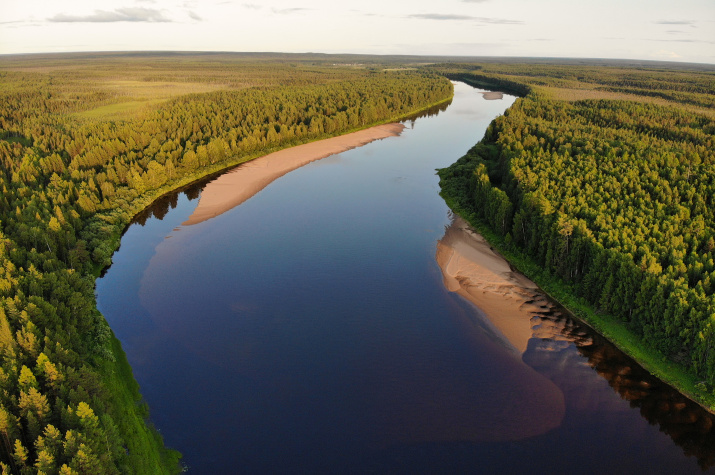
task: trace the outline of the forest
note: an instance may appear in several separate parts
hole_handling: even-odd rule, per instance
[[[492,235],[493,241],[525,269],[544,269],[530,275],[577,314],[604,333],[653,371],[711,410],[715,409],[715,119],[715,72],[703,70],[577,66],[558,64],[470,64],[442,64],[433,68],[451,78],[481,86],[498,87],[522,96],[505,114],[490,125],[483,140],[452,166],[440,171],[442,193],[449,204]]]
[[[110,263],[122,232],[133,217],[162,194],[215,172],[274,150],[396,120],[452,98],[452,85],[442,74],[415,68],[342,65],[300,56],[220,55],[95,54],[10,56],[0,59],[0,397],[0,467],[2,473],[83,474],[114,473],[173,473],[180,470],[180,454],[165,448],[158,433],[147,425],[148,412],[118,341],[95,305],[94,280]]]

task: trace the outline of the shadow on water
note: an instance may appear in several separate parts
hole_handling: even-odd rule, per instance
[[[437,246],[436,260],[442,271],[445,288],[472,303],[484,312],[475,312],[465,327],[465,332],[485,331],[512,348],[518,359],[557,386],[566,404],[565,416],[557,429],[541,438],[524,442],[519,449],[529,446],[530,453],[538,453],[551,460],[557,447],[589,445],[589,451],[562,464],[558,469],[568,471],[585,466],[595,473],[651,468],[658,473],[677,466],[682,473],[715,468],[715,417],[671,387],[651,375],[636,362],[552,300],[491,248],[487,242],[460,218],[453,216]],[[694,457],[689,468],[677,464],[666,468],[663,463],[672,464],[678,451],[679,446],[687,457]],[[620,449],[629,460],[613,464]],[[648,450],[649,454],[639,458],[634,456],[636,450]],[[508,452],[510,447],[493,447],[492,452]],[[525,469],[510,460],[509,470]],[[662,452],[674,452],[657,461]],[[612,447],[616,439],[620,442],[618,448]],[[594,455],[609,452],[609,457]],[[438,450],[451,450],[445,445]],[[662,433],[670,437],[674,445]]]
[[[534,335],[524,356],[524,361],[562,386],[568,386],[579,378],[559,372],[561,367],[556,360],[564,358],[565,350],[572,344],[586,360],[587,365],[598,373],[621,398],[627,401],[632,408],[639,409],[642,416],[649,424],[658,426],[661,432],[668,435],[687,455],[696,458],[701,469],[706,470],[715,466],[715,417],[679,392],[653,376],[636,362],[592,329],[569,316],[566,310],[556,304],[545,296],[537,294],[529,304],[541,306],[541,310],[534,312],[531,320]],[[579,400],[588,399],[583,396]]]
[[[189,201],[192,201],[199,198],[202,190],[207,184],[218,176],[226,172],[222,172],[205,177],[196,182],[190,184],[166,194],[158,198],[149,206],[135,216],[130,224],[138,224],[144,226],[149,219],[154,218],[161,220],[166,216],[171,209],[175,209],[178,204],[178,199],[181,194],[185,194]]]
[[[404,118],[401,122],[408,124],[408,128],[414,128],[415,122],[421,118],[425,118],[434,117],[447,110],[452,103],[452,99],[434,106]]]

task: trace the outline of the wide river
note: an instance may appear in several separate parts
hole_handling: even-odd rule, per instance
[[[452,103],[407,123],[403,133],[309,164],[274,181],[245,202],[210,219],[188,225],[205,182],[162,199],[128,228],[110,269],[97,283],[98,306],[122,343],[151,412],[151,418],[169,446],[182,452],[190,473],[702,473],[715,465],[715,431],[712,417],[646,373],[616,349],[570,318],[535,290],[529,300],[533,333],[517,351],[480,309],[446,287],[436,258],[438,246],[453,242],[457,223],[440,197],[435,169],[450,165],[480,139],[489,123],[513,103],[515,97],[484,94],[458,83]]]

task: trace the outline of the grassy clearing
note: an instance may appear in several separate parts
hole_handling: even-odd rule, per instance
[[[124,120],[134,118],[139,116],[143,113],[148,111],[165,101],[165,99],[155,99],[157,100],[135,101],[122,102],[99,107],[90,110],[77,113],[72,115],[80,119],[103,120]]]
[[[118,98],[126,98],[126,100],[112,104],[100,106],[92,109],[73,114],[73,116],[83,119],[102,120],[122,120],[134,118],[153,109],[172,98],[195,93],[206,93],[228,88],[218,85],[199,83],[168,82],[162,81],[123,80],[110,80],[97,86]]]
[[[629,101],[655,104],[663,106],[672,106],[688,110],[697,113],[706,115],[711,117],[715,117],[715,110],[691,105],[683,104],[667,100],[662,98],[600,90],[584,88],[566,88],[546,86],[540,86],[535,88],[546,93],[553,98],[569,102],[573,102],[583,100],[614,100]],[[590,84],[594,88],[598,86],[597,84]]]
[[[14,137],[10,137],[0,138],[0,140],[3,140],[10,143],[18,143],[24,146],[25,147],[29,147],[32,145],[32,141],[29,139],[24,137],[18,136]]]
[[[104,87],[120,96],[127,96],[136,99],[166,99],[188,94],[211,92],[227,88],[220,85],[203,83],[181,82],[153,81],[137,80],[112,80],[104,83]]]

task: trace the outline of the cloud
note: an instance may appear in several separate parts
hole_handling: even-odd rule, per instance
[[[188,14],[191,19],[198,21],[203,21],[203,17],[202,19],[199,15],[192,11],[188,11]]]
[[[648,41],[658,42],[679,43],[689,43],[710,44],[715,44],[715,41],[709,41],[689,39],[648,39]]]
[[[360,10],[355,9],[351,9],[347,11],[350,13],[357,14],[362,16],[371,17],[383,17],[386,15],[379,14],[372,12],[367,12]]]
[[[311,10],[310,8],[303,8],[299,7],[297,8],[287,8],[281,9],[273,8],[271,9],[273,13],[278,14],[287,15],[291,14],[300,13]]]
[[[126,8],[118,8],[112,11],[97,10],[92,14],[83,16],[75,15],[59,14],[47,19],[51,22],[77,22],[94,23],[123,22],[171,22],[172,20],[166,17],[163,12],[159,10],[139,7],[128,7]]]
[[[694,26],[695,22],[696,21],[684,21],[666,20],[663,20],[654,22],[655,24],[666,25],[687,25]]]
[[[15,21],[6,21],[0,22],[0,26],[4,28],[10,29],[30,27],[35,27],[42,26],[42,23],[23,20],[17,20]]]
[[[474,21],[479,23],[492,24],[502,24],[500,25],[509,24],[523,24],[522,21],[497,18],[477,17],[466,15],[449,14],[431,13],[426,14],[412,14],[407,16],[407,18],[415,19],[447,21]]]
[[[483,23],[494,24],[512,24],[517,25],[524,24],[524,21],[495,18],[476,17],[475,20]]]
[[[473,20],[475,17],[465,15],[443,14],[439,14],[435,13],[433,14],[415,14],[409,15],[409,18],[423,19],[432,20]]]

